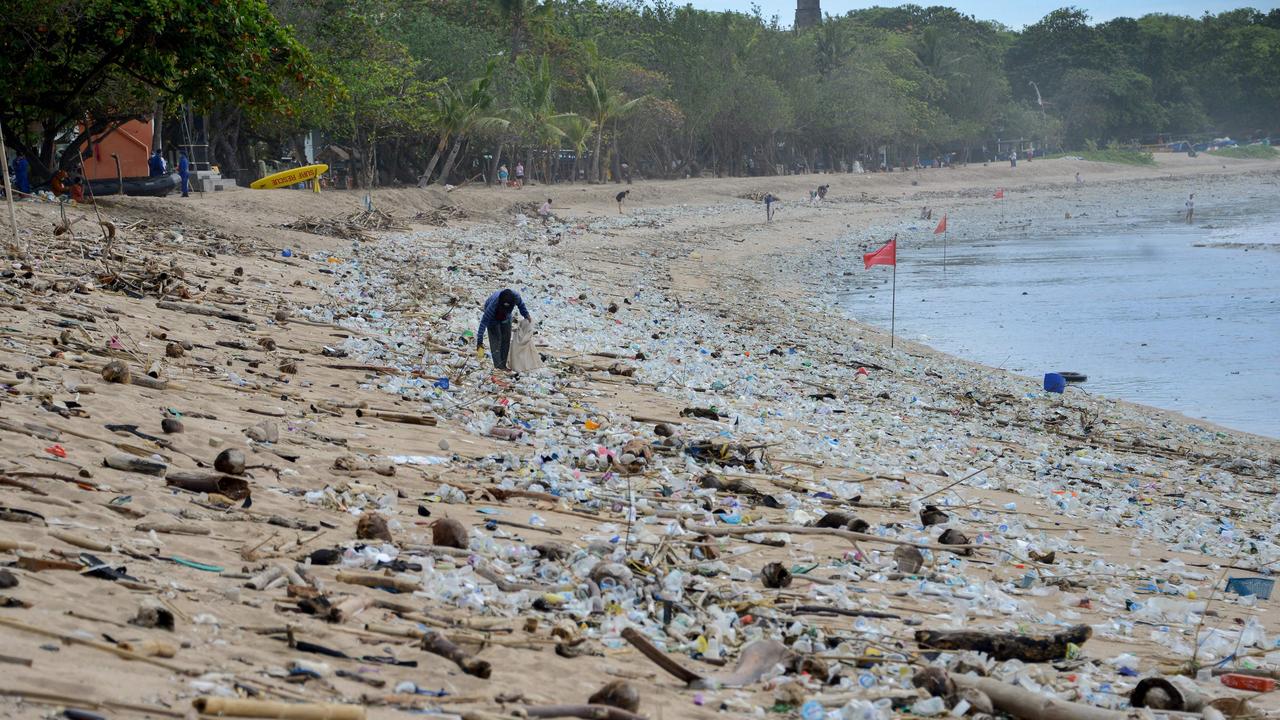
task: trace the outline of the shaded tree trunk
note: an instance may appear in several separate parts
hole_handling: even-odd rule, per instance
[[[447,183],[455,161],[460,150],[463,140],[462,136],[455,137],[455,139],[452,147],[442,169],[441,174],[437,180],[437,184],[443,185]]]
[[[430,184],[430,178],[442,156],[448,143],[448,139],[447,135],[441,135],[435,151],[425,170],[418,180],[418,187],[425,187]]]
[[[621,161],[621,156],[618,146],[618,130],[615,122],[615,129],[611,136],[610,166],[614,182],[619,185],[622,182],[620,165]]]
[[[594,149],[588,174],[587,183],[594,183],[599,181],[601,168],[601,150],[603,135],[603,126],[597,127]]]
[[[500,182],[498,175],[502,152],[504,145],[503,141],[499,141],[494,151],[486,184],[489,185]]]

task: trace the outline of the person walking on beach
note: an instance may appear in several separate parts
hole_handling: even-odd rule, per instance
[[[824,184],[817,187],[817,199],[820,201],[824,201],[827,194],[829,190],[829,184]]]
[[[532,318],[521,296],[513,290],[508,288],[494,293],[485,301],[477,335],[477,358],[483,357],[485,337],[487,332],[490,346],[490,353],[496,370],[506,370],[508,357],[511,347],[512,325],[514,312],[517,308],[526,321],[532,322]]]
[[[178,171],[180,177],[181,187],[181,197],[185,198],[189,197],[190,186],[189,182],[190,170],[190,163],[185,150],[179,150]]]
[[[166,174],[166,168],[164,159],[161,153],[161,149],[158,148],[153,151],[148,163],[149,167],[149,175],[152,177],[158,177]]]
[[[1017,164],[1017,154],[1016,150],[1012,150],[1009,157],[1010,163],[1010,168],[1016,168]]]
[[[1075,181],[1077,186],[1081,186],[1083,184],[1083,180],[1080,173],[1078,171],[1075,175]]]
[[[1195,194],[1191,193],[1185,204],[1185,212],[1186,218],[1185,222],[1192,225],[1194,212],[1194,200]]]
[[[24,153],[19,152],[13,161],[14,189],[20,193],[29,195],[31,191],[29,167],[29,162]]]
[[[515,179],[517,188],[522,188],[524,183],[525,168],[522,162],[518,162],[515,169]]]
[[[629,194],[630,190],[625,190],[616,194],[615,199],[618,205],[619,214],[623,214],[623,202]]]
[[[540,206],[538,213],[543,225],[546,226],[550,220],[552,212],[551,210],[552,202],[552,198],[547,198],[544,204]]]
[[[763,198],[763,201],[766,207],[766,222],[771,222],[773,215],[773,210],[772,205],[778,198],[767,192]]]
[[[506,187],[508,183],[509,173],[507,166],[503,164],[499,167],[498,176],[500,187]]]

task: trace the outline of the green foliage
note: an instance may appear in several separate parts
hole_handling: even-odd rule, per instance
[[[25,147],[41,144],[40,161],[51,164],[55,138],[88,118],[97,128],[149,111],[158,100],[190,102],[201,109],[232,102],[255,118],[296,112],[289,98],[301,92],[324,96],[326,75],[314,65],[309,52],[275,19],[264,0],[136,0],[10,0],[0,18],[0,118],[6,127],[25,130],[16,140]]]
[[[1235,159],[1273,159],[1280,158],[1280,150],[1266,145],[1255,144],[1251,145],[1220,148],[1211,152],[1212,156]]]
[[[649,177],[687,172],[768,173],[796,165],[835,167],[858,159],[876,166],[882,154],[893,163],[949,152],[990,156],[998,140],[1024,139],[1044,150],[1114,140],[1129,146],[1180,137],[1275,135],[1280,95],[1280,11],[1239,10],[1192,18],[1159,13],[1095,23],[1080,8],[1062,7],[1019,32],[939,6],[876,7],[828,17],[816,28],[799,34],[756,12],[704,12],[678,0],[197,0],[68,0],[54,3],[17,0],[0,22],[0,87],[13,102],[0,107],[0,120],[13,127],[57,128],[44,138],[47,147],[76,120],[146,112],[158,100],[193,103],[245,121],[245,136],[294,143],[308,129],[426,178],[450,175],[455,161],[473,168],[514,154],[552,178],[560,147],[573,148],[580,168],[597,181],[623,160]]]

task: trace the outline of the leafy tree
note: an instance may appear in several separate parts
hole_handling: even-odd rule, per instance
[[[604,132],[611,122],[616,126],[617,121],[627,115],[639,105],[641,99],[637,98],[629,100],[619,94],[614,92],[601,80],[588,75],[586,79],[590,114],[596,127],[595,147],[592,156],[592,163],[588,177],[588,182],[602,182],[604,169],[601,151]]]
[[[581,165],[586,152],[587,146],[595,130],[595,122],[589,118],[575,114],[563,114],[556,121],[564,139],[574,150],[575,154],[571,181],[576,182],[581,172]]]
[[[149,111],[158,100],[191,102],[203,108],[232,102],[252,118],[295,111],[289,101],[290,89],[315,93],[324,76],[311,61],[310,53],[274,17],[263,0],[149,0],[142,2],[119,0],[10,0],[0,18],[0,109],[0,122],[14,133],[13,142],[31,157],[35,177],[47,177],[59,166],[73,166],[78,150],[87,138]],[[55,148],[64,136],[71,141],[60,157],[55,155]],[[79,124],[83,130],[67,136]]]
[[[509,121],[490,114],[494,105],[494,97],[492,91],[494,65],[492,61],[483,76],[474,79],[461,86],[448,82],[434,98],[436,108],[434,123],[439,139],[436,151],[419,181],[420,185],[426,185],[451,138],[452,144],[437,182],[443,185],[447,182],[463,143],[472,132],[508,125]]]

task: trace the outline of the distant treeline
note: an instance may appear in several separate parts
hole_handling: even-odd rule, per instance
[[[1059,9],[1020,32],[943,7],[906,6],[852,11],[799,33],[758,15],[704,11],[667,2],[568,0],[158,0],[73,0],[63,3],[17,0],[18,8],[0,22],[0,96],[13,98],[0,112],[5,128],[45,169],[75,160],[58,152],[77,122],[101,128],[154,109],[194,108],[205,118],[214,160],[230,175],[291,150],[300,158],[304,133],[313,132],[355,185],[495,179],[500,165],[524,164],[528,175],[546,181],[618,179],[626,162],[630,175],[663,178],[705,173],[740,175],[909,163],[936,158],[987,159],[1008,148],[996,141],[1026,140],[1041,149],[1158,142],[1210,135],[1265,138],[1280,129],[1280,12],[1243,9],[1195,18],[1156,14],[1092,25],[1081,9]]]

